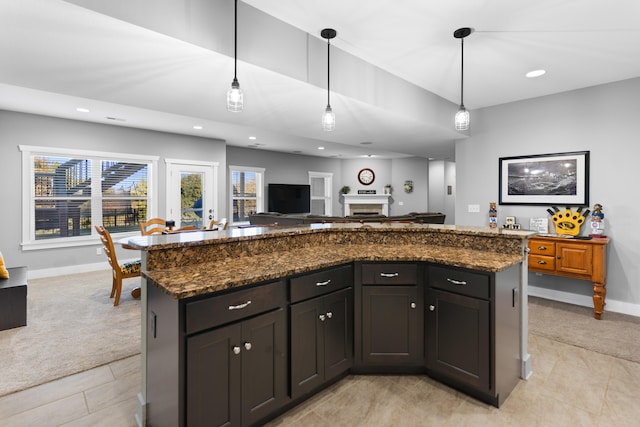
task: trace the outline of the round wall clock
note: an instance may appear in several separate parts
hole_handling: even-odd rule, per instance
[[[365,185],[369,185],[373,183],[375,179],[375,175],[373,170],[369,168],[364,168],[358,172],[358,179],[361,184]]]

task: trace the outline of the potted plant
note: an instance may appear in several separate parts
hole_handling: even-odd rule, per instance
[[[343,194],[348,194],[350,191],[351,190],[349,186],[346,185],[342,187],[340,191],[342,195]]]

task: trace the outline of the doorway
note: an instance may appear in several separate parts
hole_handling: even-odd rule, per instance
[[[185,160],[166,159],[167,175],[167,184],[166,211],[167,219],[175,221],[175,227],[193,226],[200,228],[207,227],[212,219],[219,219],[217,189],[218,163],[210,162],[201,162]]]

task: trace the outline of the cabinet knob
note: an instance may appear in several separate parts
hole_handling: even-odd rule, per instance
[[[414,309],[417,307],[416,303],[414,302],[413,301],[410,305],[411,308]]]
[[[332,318],[332,312],[327,312],[326,315],[327,318],[330,319]]]
[[[233,350],[233,353],[237,355],[240,354],[241,350],[240,346],[234,346],[232,350]]]
[[[433,305],[429,305],[429,311],[433,311],[435,310],[435,306]]]
[[[546,264],[546,261],[542,260],[539,260],[538,263],[539,264],[543,265]]]
[[[320,314],[319,317],[320,321],[323,321],[324,322],[326,317],[325,314]]]
[[[543,246],[539,246],[538,249],[539,250],[547,250],[547,247]]]
[[[252,346],[253,345],[249,342],[245,342],[244,345],[245,349],[247,350],[251,350]]]

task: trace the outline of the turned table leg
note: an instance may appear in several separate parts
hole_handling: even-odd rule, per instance
[[[602,315],[605,303],[606,293],[606,283],[595,283],[594,281],[593,290],[594,313],[594,317],[600,321]]]

